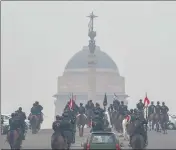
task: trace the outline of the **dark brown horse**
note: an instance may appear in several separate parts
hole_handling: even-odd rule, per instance
[[[21,148],[22,140],[22,135],[20,129],[18,130],[13,130],[8,132],[7,135],[7,140],[12,150],[13,149],[20,149]]]
[[[135,121],[129,124],[128,123],[127,130],[127,131],[129,135],[133,135],[133,136],[131,138],[131,143],[130,141],[132,149],[145,149],[145,145],[144,138],[141,134],[134,134],[134,136],[133,134],[136,128],[138,128],[139,124],[140,126],[140,121],[139,120],[135,120]]]
[[[56,150],[57,149],[68,149],[67,143],[67,139],[64,140],[63,136],[59,133],[55,133],[57,134],[53,134],[51,138],[51,148]]]
[[[31,127],[32,133],[33,134],[35,134],[39,131],[40,127],[40,118],[36,115],[31,115],[30,120]]]
[[[169,118],[167,114],[161,114],[160,119],[161,127],[165,135],[166,133],[167,135],[167,124],[169,120]]]
[[[154,123],[156,126],[156,131],[159,132],[160,132],[160,114],[158,113],[157,112],[154,116]]]
[[[79,136],[82,137],[84,132],[84,127],[87,123],[87,116],[84,114],[78,114],[76,118],[77,128],[78,126],[79,132]]]

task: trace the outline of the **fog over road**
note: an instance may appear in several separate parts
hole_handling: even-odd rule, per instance
[[[22,148],[25,149],[51,149],[50,145],[51,137],[51,136],[53,132],[51,129],[42,129],[39,133],[34,135],[29,131],[27,134],[26,139],[23,143]],[[153,131],[149,132],[148,131],[149,144],[147,148],[152,149],[175,149],[176,147],[176,131],[168,131],[168,133],[169,134],[165,135],[161,133],[157,133]],[[76,143],[72,145],[72,149],[80,149],[81,147],[81,142],[83,142],[86,138],[89,133],[89,130],[91,129],[86,128],[85,130],[84,137],[82,137],[82,138],[78,136],[78,132],[76,135]],[[7,142],[5,142],[6,137],[4,134],[1,139],[1,143],[0,144],[2,149],[9,149],[9,146]],[[124,145],[123,149],[129,148],[128,147],[128,141],[124,141],[123,138],[120,137],[120,141],[124,143]]]

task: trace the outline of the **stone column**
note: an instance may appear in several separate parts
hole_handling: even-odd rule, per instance
[[[89,89],[88,94],[88,100],[91,100],[96,101],[96,55],[94,53],[90,53],[88,56],[88,69],[89,67],[88,72],[88,85]]]

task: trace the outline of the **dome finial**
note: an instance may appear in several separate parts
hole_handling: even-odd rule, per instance
[[[94,53],[96,45],[95,44],[95,40],[94,39],[96,36],[96,32],[92,30],[95,28],[93,28],[94,26],[94,18],[98,17],[99,16],[95,16],[93,12],[88,16],[86,16],[90,18],[90,20],[88,26],[89,27],[88,36],[90,37],[89,44],[89,49],[91,53]]]

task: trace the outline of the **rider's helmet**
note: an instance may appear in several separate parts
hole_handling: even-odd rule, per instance
[[[139,102],[142,102],[142,99],[140,99]]]
[[[83,103],[80,103],[80,106],[83,106]]]
[[[18,116],[18,112],[15,112],[14,115],[14,117],[17,117]]]
[[[154,103],[152,100],[151,102],[152,106]]]
[[[96,104],[95,104],[97,108],[99,105],[97,102]]]
[[[134,110],[135,114],[137,111],[136,107]]]
[[[160,104],[159,100],[158,102],[157,100],[157,104]]]
[[[97,110],[93,113],[96,115],[100,114],[99,113],[99,111]]]
[[[92,102],[92,100],[88,101],[91,102]]]
[[[121,104],[124,104],[123,100],[122,102],[121,100]]]
[[[39,102],[37,101],[34,103],[37,105],[39,105]]]
[[[20,108],[17,110],[22,111],[22,107],[18,107]]]
[[[132,109],[130,109],[130,112],[133,113],[135,111]]]
[[[15,115],[15,113],[12,113],[11,115],[12,119]]]
[[[165,102],[162,102],[162,105],[165,105]]]
[[[61,115],[64,117],[68,117],[69,116],[68,112],[65,112]]]
[[[56,120],[61,120],[62,117],[58,115],[56,115]]]

